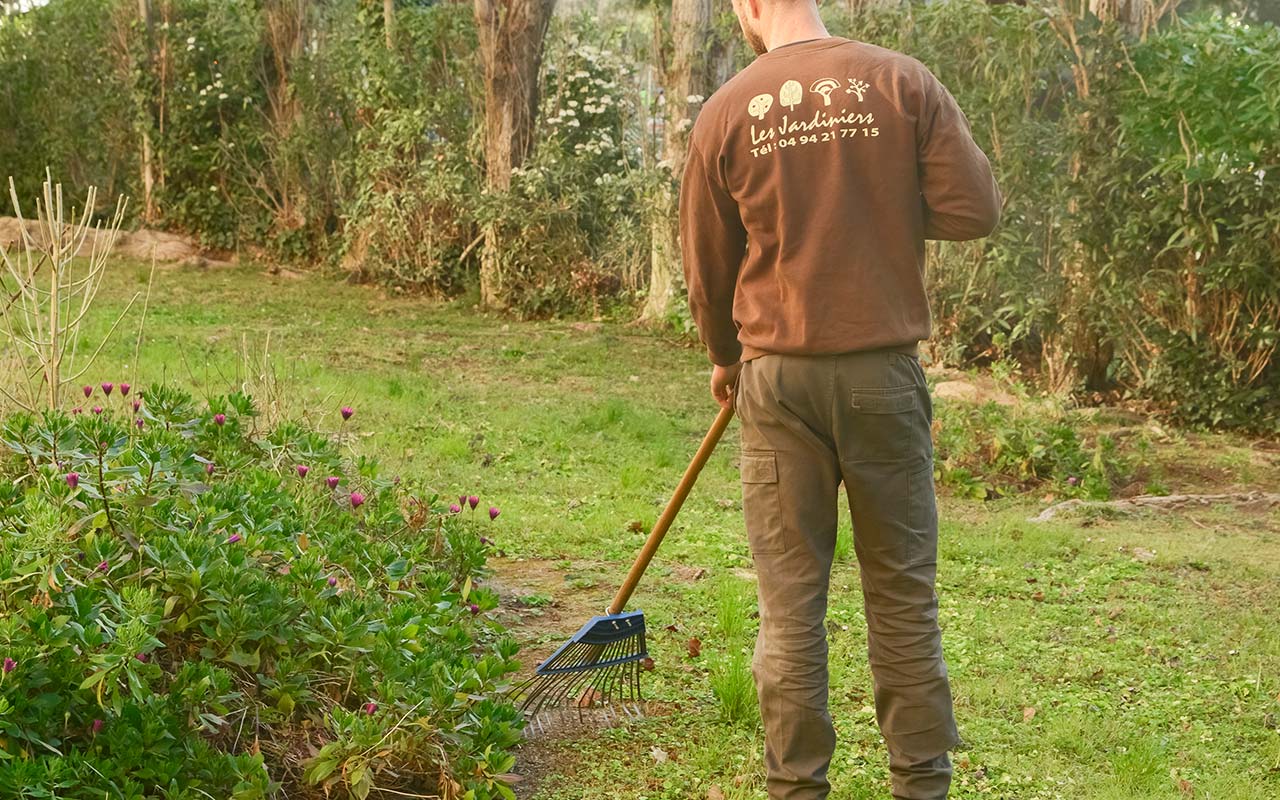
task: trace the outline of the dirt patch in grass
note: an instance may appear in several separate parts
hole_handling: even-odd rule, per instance
[[[497,558],[490,561],[493,573],[484,583],[500,597],[499,619],[522,646],[524,667],[529,672],[592,616],[604,613],[615,586],[599,576],[607,569],[598,564],[540,559]]]
[[[488,564],[494,571],[484,584],[500,595],[498,617],[522,647],[522,669],[516,680],[528,679],[541,661],[573,635],[591,617],[603,613],[627,567],[621,563],[543,559],[494,558]],[[580,767],[584,747],[597,746],[602,731],[627,724],[630,718],[620,711],[605,713],[591,711],[580,715],[572,710],[542,717],[542,729],[534,732],[516,749],[517,765],[514,772],[521,778],[512,786],[518,798],[533,798],[547,777],[574,774]],[[683,582],[703,580],[706,569],[673,564],[670,578]],[[647,718],[670,716],[677,708],[669,704],[649,701],[638,710]],[[633,755],[638,758],[650,756],[641,748]]]

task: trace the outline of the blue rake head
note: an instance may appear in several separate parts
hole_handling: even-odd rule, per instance
[[[627,703],[638,704],[640,700],[640,673],[648,656],[643,611],[628,612],[593,617],[569,640],[538,666],[532,679],[520,687],[521,709],[528,718],[535,718],[545,710],[553,708],[577,708],[580,717],[585,710],[618,704],[630,714]]]

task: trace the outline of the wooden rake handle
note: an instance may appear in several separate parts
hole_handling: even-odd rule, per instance
[[[734,412],[732,406],[722,408],[704,439],[662,514],[658,519],[620,588],[608,608],[609,615],[621,613],[628,602],[705,465],[732,419]]]

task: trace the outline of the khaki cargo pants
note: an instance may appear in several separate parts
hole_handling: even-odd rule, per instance
[[[838,486],[844,482],[850,505],[865,608],[876,715],[889,752],[893,797],[902,800],[941,800],[947,796],[952,770],[947,751],[959,743],[937,617],[936,575],[937,515],[932,474],[931,403],[919,360],[901,348],[824,356],[766,355],[744,364],[733,397],[742,426],[741,470],[747,533],[757,573],[761,625],[752,664],[764,726],[768,791],[771,800],[817,800],[830,792],[827,773],[836,741],[828,706],[828,652],[824,622],[837,526]]]

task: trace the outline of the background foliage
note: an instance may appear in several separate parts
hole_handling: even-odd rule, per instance
[[[465,297],[475,286],[482,229],[497,230],[506,304],[523,315],[630,313],[645,292],[654,189],[666,176],[659,159],[662,118],[648,11],[555,20],[547,44],[537,146],[507,193],[484,193],[478,128],[482,101],[471,8],[465,3],[399,4],[392,48],[383,39],[382,4],[364,0],[288,3],[283,0],[157,0],[150,40],[124,0],[51,3],[0,24],[0,120],[18,135],[0,138],[0,162],[19,179],[19,195],[31,197],[46,165],[68,180],[131,195],[140,214],[140,131],[150,133],[158,175],[156,223],[198,235],[209,247],[240,250],[273,261],[315,261],[399,288]],[[1279,431],[1280,204],[1275,165],[1280,162],[1280,31],[1210,10],[1167,22],[1143,39],[1068,6],[955,2],[825,10],[831,31],[919,56],[954,91],[996,169],[1006,197],[1004,222],[986,241],[934,246],[931,279],[937,329],[933,357],[957,365],[1015,357],[1049,390],[1128,399],[1199,425]]]

